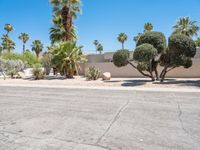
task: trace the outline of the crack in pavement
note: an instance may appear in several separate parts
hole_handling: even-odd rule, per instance
[[[130,102],[130,99],[124,104],[123,105],[117,112],[115,116],[111,122],[108,127],[105,131],[98,139],[95,145],[99,145],[99,144],[103,138],[109,131],[113,125],[118,119],[119,118],[121,113],[126,109]]]
[[[38,140],[46,140],[50,139],[48,140],[52,139],[63,142],[68,143],[72,143],[78,145],[83,145],[97,147],[107,150],[112,150],[107,147],[100,145],[93,144],[87,143],[78,142],[71,140],[63,139],[56,137],[43,138],[30,136],[23,135],[15,132],[6,131],[0,130],[0,134],[4,136],[4,133],[13,134],[18,136],[20,137],[16,139],[24,138],[28,138]],[[14,141],[11,141],[10,144],[14,143]],[[8,140],[10,138],[6,136]],[[19,142],[18,144],[20,144]]]
[[[191,135],[185,128],[184,125],[182,118],[181,118],[183,113],[179,102],[177,102],[178,106],[178,112],[179,110],[178,118],[181,125],[182,130],[194,140],[198,141],[199,143],[200,140]]]

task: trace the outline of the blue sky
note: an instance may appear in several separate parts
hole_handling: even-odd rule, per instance
[[[200,0],[83,0],[83,10],[82,14],[75,22],[77,29],[79,38],[78,43],[84,46],[84,50],[88,52],[95,52],[95,48],[92,42],[97,39],[103,44],[105,51],[114,51],[122,47],[115,37],[121,32],[125,32],[129,38],[125,45],[126,48],[130,49],[134,49],[135,45],[132,39],[138,32],[142,32],[144,23],[149,22],[153,23],[155,31],[161,31],[168,37],[172,31],[172,27],[178,18],[184,16],[188,16],[199,22],[200,20]],[[44,44],[46,46],[50,44],[49,35],[49,29],[51,26],[52,6],[50,5],[48,0],[0,0],[0,37],[4,32],[3,28],[5,23],[10,23],[14,26],[15,30],[10,34],[12,38],[16,43],[16,52],[22,52],[22,45],[18,38],[18,37],[21,32],[25,32],[30,35],[31,39],[26,45],[30,49],[31,42],[36,39],[41,40]]]

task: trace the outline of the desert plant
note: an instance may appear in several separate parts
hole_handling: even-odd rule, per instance
[[[76,46],[76,43],[74,42],[63,42],[56,46],[54,46],[52,47],[50,52],[53,56],[52,61],[53,66],[55,66],[59,71],[60,69],[61,74],[65,74],[67,78],[73,78],[73,77],[77,72],[78,74],[79,67],[80,69],[80,64],[81,62],[85,62],[87,60],[85,55],[82,53],[81,48],[83,47],[79,46],[81,47]]]
[[[176,24],[173,28],[174,30],[173,34],[181,34],[191,37],[193,37],[195,34],[196,36],[200,28],[199,27],[197,24],[197,22],[192,20],[188,17],[182,17],[181,19],[180,17]]]
[[[96,40],[92,43],[95,45],[96,51],[97,53],[98,51],[101,55],[103,51],[103,47],[101,43],[100,44],[98,40]]]
[[[60,15],[62,19],[62,25],[65,30],[65,41],[73,41],[73,37],[74,38],[72,34],[74,29],[73,25],[73,21],[77,16],[78,12],[79,14],[81,10],[81,1],[79,0],[52,0],[50,1],[54,6],[53,12],[58,16]]]
[[[153,30],[153,26],[152,23],[147,22],[146,24],[145,22],[144,28],[144,32],[149,32]]]
[[[24,53],[26,49],[25,46],[25,45],[29,39],[29,35],[25,33],[21,33],[19,37],[18,37],[23,43],[23,53]]]
[[[47,52],[43,54],[42,63],[43,66],[45,70],[46,75],[49,75],[52,67],[52,54],[51,54]]]
[[[93,66],[94,67],[89,67],[86,74],[86,79],[89,80],[95,80],[99,79],[101,75],[101,71]]]
[[[12,78],[13,78],[15,74],[16,76],[18,72],[23,70],[24,68],[24,63],[20,60],[8,60],[0,59],[0,71],[3,72],[4,72]]]
[[[1,37],[2,41],[2,49],[7,51],[8,53],[12,53],[10,52],[15,49],[15,44],[10,37],[6,34],[7,35],[3,35],[2,39]]]
[[[39,80],[44,78],[45,73],[41,67],[41,66],[42,65],[38,64],[34,66],[32,70],[32,73],[35,80]]]
[[[197,47],[200,47],[200,37],[198,37],[195,41]]]
[[[43,45],[41,41],[40,40],[37,40],[33,41],[33,42],[31,46],[32,47],[32,51],[34,51],[38,59],[39,57],[40,52],[41,53],[43,49]]]
[[[196,45],[194,41],[189,37],[185,35],[181,34],[173,34],[169,39],[168,50],[167,48],[166,52],[161,55],[160,61],[160,65],[164,67],[160,75],[161,81],[162,82],[163,82],[167,73],[176,68],[182,66],[185,68],[190,68],[192,65],[192,59],[196,54]]]
[[[10,24],[5,24],[4,29],[6,31],[7,31],[6,35],[7,35],[12,31],[14,30],[13,26]]]
[[[124,45],[125,41],[127,41],[128,38],[126,34],[124,33],[120,33],[117,38],[118,40],[122,45],[122,49],[124,49]]]
[[[32,67],[36,64],[40,63],[40,60],[36,58],[36,56],[30,51],[26,50],[23,54],[15,53],[2,53],[2,56],[1,54],[0,58],[7,60],[22,60],[25,66],[25,68]]]

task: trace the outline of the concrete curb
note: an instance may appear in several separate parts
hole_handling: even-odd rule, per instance
[[[192,93],[200,93],[200,88],[198,89],[194,89],[178,88],[163,88],[157,87],[159,88],[145,87],[120,87],[98,86],[73,86],[57,85],[40,85],[24,84],[1,84],[0,86],[9,87],[30,87],[47,88],[59,88],[76,89],[86,89],[107,90],[114,90],[131,91],[141,91],[158,92],[175,92]]]

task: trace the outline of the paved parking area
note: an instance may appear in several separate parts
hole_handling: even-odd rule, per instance
[[[49,88],[35,87],[0,87],[0,150],[200,150],[200,93],[172,92],[160,92],[156,91],[152,92],[124,90],[92,89]]]

